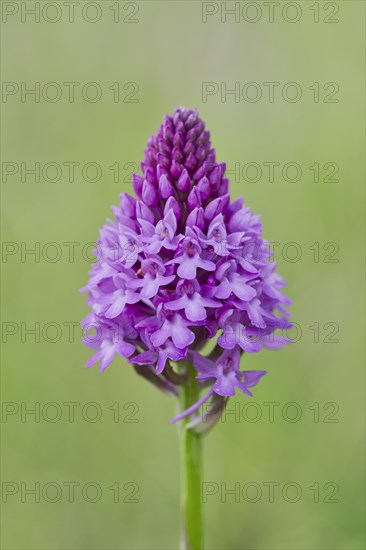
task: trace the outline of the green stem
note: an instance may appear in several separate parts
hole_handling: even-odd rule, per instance
[[[203,550],[201,491],[202,455],[202,436],[186,429],[186,424],[190,420],[186,418],[179,422],[181,451],[182,505],[182,535],[181,546],[182,550]],[[187,384],[182,386],[180,390],[180,404],[182,412],[196,402],[199,398],[199,385],[195,378],[196,372],[189,361],[185,361],[180,363],[184,368],[187,375]]]

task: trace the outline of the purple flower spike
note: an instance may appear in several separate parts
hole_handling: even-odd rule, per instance
[[[190,427],[199,424],[197,410],[210,399],[209,409],[215,410],[239,389],[248,396],[266,371],[240,371],[240,359],[243,353],[257,353],[264,347],[274,349],[286,344],[284,337],[274,332],[291,327],[286,307],[291,303],[283,293],[284,282],[277,273],[267,241],[263,240],[261,221],[240,198],[231,202],[225,164],[217,162],[208,131],[195,110],[179,108],[170,116],[166,116],[156,134],[149,137],[140,174],[132,174],[132,184],[136,198],[127,193],[121,193],[119,206],[111,208],[114,216],[101,230],[98,242],[98,260],[91,269],[89,282],[83,290],[88,293],[88,302],[91,312],[84,321],[85,343],[97,352],[87,363],[88,367],[99,361],[101,370],[105,369],[117,355],[128,359],[138,373],[157,386],[174,395],[178,393],[177,386],[187,384],[187,372],[197,373],[197,402],[187,404],[187,410],[177,416],[176,421],[191,415]],[[198,353],[209,340],[214,340],[214,350],[210,358]]]

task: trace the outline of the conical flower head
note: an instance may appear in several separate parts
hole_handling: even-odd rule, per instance
[[[169,361],[178,361],[190,357],[211,338],[215,338],[226,360],[211,366],[214,393],[226,395],[227,390],[219,385],[243,378],[228,355],[237,357],[240,352],[256,353],[264,346],[277,347],[284,341],[274,336],[274,330],[289,327],[288,316],[284,308],[290,302],[280,290],[285,284],[275,270],[268,244],[263,240],[260,219],[239,199],[231,202],[225,175],[225,164],[216,162],[215,151],[211,146],[209,133],[195,110],[179,108],[170,116],[166,116],[157,133],[149,138],[141,168],[142,174],[133,174],[132,182],[136,197],[123,193],[118,207],[113,207],[114,220],[110,221],[102,228],[98,245],[98,262],[92,266],[89,282],[85,289],[89,294],[88,302],[92,310],[85,322],[87,335],[90,328],[95,328],[97,334],[85,338],[86,344],[98,350],[87,366],[99,361],[103,371],[117,353],[126,358],[151,378],[152,369],[161,386],[171,391],[172,385],[168,378]]]
[[[145,159],[141,164],[142,176],[136,174],[133,178],[134,189],[138,197],[146,206],[156,208],[161,213],[171,207],[180,221],[180,225],[184,225],[192,212],[191,219],[200,218],[200,211],[196,210],[204,207],[215,198],[225,195],[228,189],[228,180],[224,178],[225,164],[216,162],[215,151],[211,146],[209,133],[205,128],[203,121],[199,117],[197,111],[188,109],[177,109],[172,117],[166,116],[157,133],[149,138],[145,154]]]

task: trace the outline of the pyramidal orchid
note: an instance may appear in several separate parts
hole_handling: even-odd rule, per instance
[[[180,422],[183,484],[183,548],[202,549],[202,522],[200,501],[201,457],[201,438],[216,422],[228,400],[237,390],[249,396],[266,371],[240,370],[241,359],[244,353],[257,353],[263,348],[276,349],[287,342],[274,331],[291,327],[285,307],[290,303],[281,290],[286,285],[277,273],[268,243],[263,239],[260,219],[244,203],[242,198],[232,201],[229,192],[229,182],[225,175],[225,164],[216,162],[215,151],[211,146],[209,133],[195,110],[179,108],[170,116],[166,116],[157,133],[149,138],[141,168],[142,174],[133,174],[132,181],[135,196],[125,193],[120,194],[119,206],[111,208],[114,216],[101,230],[97,248],[97,261],[91,269],[89,282],[83,290],[87,292],[91,311],[84,321],[85,343],[96,351],[86,366],[98,363],[102,372],[117,355],[126,358],[139,374],[164,392],[179,398],[180,412],[171,422]]]

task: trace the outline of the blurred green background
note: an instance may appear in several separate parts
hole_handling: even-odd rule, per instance
[[[232,399],[228,408],[235,411],[205,439],[205,480],[215,492],[204,504],[207,549],[364,549],[363,260],[363,194],[364,2],[299,2],[301,18],[292,24],[297,12],[281,1],[272,23],[262,1],[221,22],[221,3],[147,1],[132,3],[102,1],[83,12],[91,20],[101,11],[100,20],[92,24],[81,17],[85,1],[75,7],[74,23],[68,22],[68,8],[60,1],[61,20],[54,5],[41,12],[39,22],[21,12],[21,2],[2,2],[2,79],[5,92],[40,82],[40,102],[19,92],[2,98],[3,131],[2,152],[3,242],[3,287],[2,548],[9,549],[178,549],[179,536],[179,460],[176,427],[168,425],[176,404],[137,376],[123,360],[115,360],[102,376],[96,366],[89,370],[82,368],[92,352],[81,344],[81,330],[77,326],[71,339],[67,331],[88,313],[84,295],[77,293],[87,280],[91,243],[121,191],[130,191],[130,163],[140,163],[147,138],[176,106],[196,107],[208,126],[219,160],[245,173],[230,174],[232,196],[244,195],[246,203],[262,217],[266,239],[280,244],[275,248],[279,271],[287,279],[293,319],[302,328],[299,340],[282,351],[246,356],[245,367],[270,371],[257,388],[251,402],[243,394]],[[227,90],[256,81],[264,94],[256,103],[217,93],[202,100],[202,82],[226,83]],[[285,101],[280,93],[287,82],[297,82],[303,91],[299,102]],[[82,98],[81,89],[88,82],[96,82],[103,93],[95,104]],[[45,83],[57,82],[63,91],[60,100],[53,103],[42,98]],[[285,181],[281,169],[289,162],[297,162],[303,173],[298,181]],[[28,174],[21,181],[22,163],[29,168],[40,162],[40,182]],[[337,102],[323,102],[333,88],[322,89],[327,82],[338,83]],[[52,167],[42,177],[42,168],[52,161],[63,168],[58,182]],[[74,103],[69,102],[64,82],[76,82]],[[88,162],[98,163],[101,172],[94,183],[94,170],[81,172]],[[281,163],[270,183],[265,162]],[[264,82],[280,82],[271,102]],[[75,182],[70,182],[66,163],[75,162]],[[67,403],[76,403],[74,421],[70,422]],[[257,182],[254,173],[253,162],[261,166],[262,176]],[[25,331],[39,323],[39,339]],[[39,499],[25,492],[39,483]],[[202,21],[202,8],[219,12]],[[25,255],[25,250],[39,246],[40,256]],[[314,90],[308,88],[319,82],[319,102],[314,102]],[[267,483],[277,483],[272,503]],[[76,483],[74,502],[69,497],[70,483]],[[314,163],[319,163],[319,182],[314,180]],[[39,418],[25,411],[39,406]],[[74,262],[69,260],[69,247],[75,246]],[[274,418],[270,418],[268,402],[274,402]],[[57,88],[48,87],[44,93],[51,98]],[[236,485],[237,497],[224,493]],[[327,180],[335,165],[339,166],[338,174]],[[120,101],[113,99],[119,82]],[[116,178],[110,166],[121,168]]]

